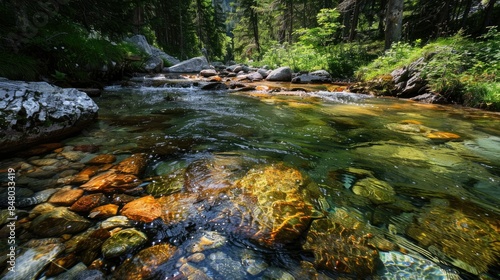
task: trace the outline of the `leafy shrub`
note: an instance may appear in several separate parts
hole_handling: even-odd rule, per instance
[[[5,77],[12,80],[37,80],[39,71],[37,59],[26,55],[13,53],[14,52],[6,52],[0,50],[0,77]]]

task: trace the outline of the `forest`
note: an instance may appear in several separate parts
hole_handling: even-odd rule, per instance
[[[144,58],[143,54],[122,40],[134,34],[144,34],[150,43],[181,60],[202,55],[202,49],[210,61],[245,63],[256,67],[266,65],[272,68],[287,65],[295,71],[328,70],[337,81],[358,82],[381,80],[397,67],[405,66],[423,56],[426,62],[422,72],[432,90],[446,96],[459,103],[469,106],[496,110],[500,109],[500,86],[498,76],[500,68],[500,37],[497,27],[500,22],[500,6],[496,0],[448,0],[442,1],[420,0],[217,0],[126,0],[122,1],[74,0],[3,0],[0,9],[0,76],[12,79],[33,80],[49,80],[61,84],[95,84],[116,80],[133,71]],[[103,65],[113,70],[103,74]]]

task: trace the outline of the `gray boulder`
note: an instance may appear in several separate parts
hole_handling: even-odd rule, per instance
[[[329,73],[327,71],[323,70],[318,70],[313,72],[302,74],[297,76],[292,79],[292,83],[330,83],[331,81],[331,77]]]
[[[144,70],[151,72],[151,71],[156,72],[160,72],[163,68],[163,61],[167,61],[170,65],[174,65],[180,62],[178,59],[167,54],[161,50],[155,47],[150,45],[144,35],[136,35],[125,39],[125,41],[133,44],[140,50],[148,55],[149,55],[149,59],[145,62]]]
[[[204,69],[209,69],[210,67],[209,63],[208,62],[204,56],[203,56],[192,58],[190,59],[182,62],[170,67],[162,69],[165,72],[186,73],[194,73],[202,71]]]
[[[85,93],[73,88],[60,88],[44,82],[33,82],[13,81],[0,77],[0,152],[5,153],[28,147],[33,144],[50,141],[67,136],[81,130],[97,118],[98,107],[92,99]]]
[[[147,41],[147,40],[144,35],[135,35],[133,36],[124,40],[134,45],[140,50],[149,55],[152,56],[152,51],[151,47]]]
[[[290,82],[292,79],[292,72],[290,68],[288,67],[280,67],[270,72],[266,79],[266,80],[271,81],[281,81]]]

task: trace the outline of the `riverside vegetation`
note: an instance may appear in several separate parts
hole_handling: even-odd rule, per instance
[[[500,10],[494,1],[464,1],[442,4],[425,1],[402,1],[402,23],[408,30],[399,31],[399,35],[389,46],[381,40],[384,35],[384,27],[391,26],[388,15],[383,13],[386,4],[375,1],[365,1],[361,4],[354,1],[312,1],[300,3],[273,0],[197,1],[177,2],[166,8],[161,1],[149,0],[127,5],[82,1],[62,2],[50,9],[44,1],[7,1],[0,7],[2,44],[0,48],[0,76],[21,80],[47,80],[61,86],[100,87],[138,71],[148,56],[129,44],[123,42],[123,38],[138,33],[145,34],[149,42],[182,59],[204,54],[210,61],[227,61],[231,59],[254,66],[289,66],[295,71],[327,70],[335,78],[342,81],[361,82],[376,80],[384,81],[393,70],[406,66],[424,56],[425,60],[421,74],[431,91],[442,95],[450,102],[491,110],[500,110],[500,100],[498,74],[500,66],[500,38],[495,17]],[[428,11],[441,10],[440,5],[447,5],[442,18],[426,18]],[[421,25],[426,19],[429,25]]]

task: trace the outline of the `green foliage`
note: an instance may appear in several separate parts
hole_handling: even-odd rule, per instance
[[[62,73],[66,75],[64,78],[69,81],[74,80],[83,81],[101,78],[105,67],[110,73],[114,68],[118,68],[125,63],[127,58],[133,54],[140,55],[139,51],[129,44],[123,42],[119,43],[115,43],[102,36],[96,30],[89,36],[85,30],[78,25],[60,20],[55,26],[51,26],[42,32],[31,41],[32,49],[38,48],[38,55],[43,57],[48,72],[54,71],[52,76],[58,80],[63,80],[61,75],[56,73]]]
[[[418,46],[420,42],[414,44],[404,43],[398,43],[368,65],[360,68],[356,73],[357,77],[363,80],[370,80],[380,76],[389,74],[394,70],[408,65],[420,58],[424,58],[425,63],[421,65],[421,77],[427,81],[431,90],[439,93],[449,99],[467,106],[478,107],[498,110],[500,106],[499,80],[500,72],[500,34],[495,27],[489,29],[488,33],[476,40],[468,38],[459,33],[454,36],[446,38],[440,38],[422,47]]]
[[[383,54],[378,56],[377,58],[367,65],[359,68],[356,72],[357,79],[362,80],[369,80],[373,79],[378,76],[385,75],[389,73],[398,68],[408,65],[424,53],[417,47],[404,42],[399,42],[394,44],[393,44],[391,48],[387,50]]]
[[[4,51],[0,50],[0,77],[5,77],[12,80],[36,80],[38,77],[39,67],[37,60],[34,58],[26,55],[9,52]]]
[[[298,29],[295,33],[299,35],[299,42],[307,45],[311,45],[315,47],[326,46],[332,44],[334,39],[334,35],[341,26],[336,22],[340,14],[336,9],[328,9],[324,8],[326,9],[321,9],[317,16],[317,20],[318,26],[313,28],[304,28]]]

